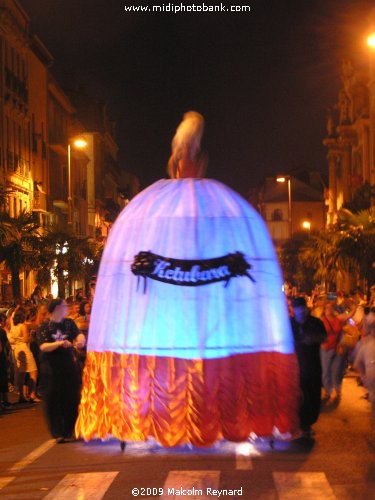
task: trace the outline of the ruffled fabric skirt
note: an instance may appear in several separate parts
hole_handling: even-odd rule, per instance
[[[143,440],[152,435],[166,447],[188,442],[201,446],[208,446],[221,437],[235,441],[243,440],[252,432],[262,436],[295,431],[298,426],[298,373],[289,318],[278,261],[264,222],[256,211],[241,197],[223,184],[209,179],[159,180],[134,198],[119,216],[112,229],[101,261],[90,322],[86,363],[76,434],[86,439],[116,437],[122,440]],[[134,258],[142,252],[156,259],[145,262],[150,273],[141,276],[134,274]],[[233,255],[243,255],[241,266],[233,268],[229,279],[227,272]],[[242,264],[249,265],[249,274],[240,269]],[[207,261],[214,265],[207,269]]]
[[[191,360],[154,356],[124,355],[106,352],[88,354],[83,377],[83,387],[79,416],[76,426],[76,433],[86,439],[115,437],[122,441],[144,441],[151,435],[164,446],[169,447],[187,443],[199,446],[209,446],[221,438],[239,442],[247,439],[252,432],[261,437],[295,432],[298,428],[298,368],[295,356],[276,353],[264,353],[244,354],[209,360]]]

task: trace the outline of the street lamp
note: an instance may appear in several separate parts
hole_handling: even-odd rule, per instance
[[[370,164],[371,168],[375,166],[375,32],[373,32],[367,37],[367,42],[369,49],[369,70],[370,76],[368,88],[369,88],[370,112],[370,149],[371,153],[370,160]],[[375,9],[371,13],[372,19],[372,25],[375,26]],[[374,176],[372,173],[370,183],[373,184],[374,182]]]
[[[280,183],[284,183],[287,182],[288,192],[288,216],[289,234],[289,238],[292,238],[292,207],[291,186],[291,177],[288,175],[281,175],[276,177],[276,181]]]
[[[307,235],[308,239],[310,239],[311,229],[311,221],[307,220],[304,220],[302,223],[302,227],[307,231]]]
[[[87,146],[87,142],[82,138],[78,138],[74,140],[73,139],[72,144],[68,142],[68,224],[72,226],[73,220],[73,212],[72,197],[71,174],[71,145],[78,149],[82,149]]]
[[[367,39],[367,43],[371,48],[375,49],[375,33],[372,33]]]

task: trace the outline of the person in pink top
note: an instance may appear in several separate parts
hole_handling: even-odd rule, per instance
[[[342,321],[335,315],[334,304],[331,300],[325,303],[323,315],[321,317],[327,332],[327,340],[321,346],[322,382],[325,392],[324,397],[327,399],[333,397],[340,398],[342,381],[345,370],[345,358],[344,354],[340,352],[339,345],[342,333]]]

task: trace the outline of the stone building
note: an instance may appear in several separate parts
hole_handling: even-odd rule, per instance
[[[32,209],[34,188],[34,179],[42,178],[43,168],[37,152],[33,150],[33,140],[36,129],[41,130],[41,123],[46,123],[45,110],[42,105],[38,110],[34,97],[30,95],[30,89],[36,90],[35,81],[46,74],[46,67],[45,58],[49,59],[48,54],[38,39],[30,34],[29,25],[29,18],[18,2],[10,0],[0,0],[0,183],[8,189],[10,193],[8,197],[7,210],[12,217],[17,217],[24,211],[28,212]],[[4,264],[0,263],[1,277],[1,293],[4,298],[11,298],[11,274]],[[28,281],[24,272],[20,277],[22,291],[28,290],[31,284],[31,276]],[[43,81],[39,92],[43,93]]]
[[[87,158],[87,192],[88,214],[88,233],[91,238],[100,241],[105,241],[112,225],[119,212],[127,203],[130,199],[138,193],[140,189],[138,179],[132,174],[119,167],[118,156],[118,148],[115,137],[115,122],[110,120],[105,103],[94,99],[81,88],[69,89],[69,95],[77,110],[77,115],[85,131],[79,135],[86,141],[87,145],[83,150]]]
[[[70,225],[73,232],[78,236],[88,236],[87,170],[88,159],[85,149],[80,150],[74,146],[74,139],[82,136],[84,129],[78,118],[76,110],[69,98],[53,77],[48,75],[48,93],[47,97],[48,113],[47,131],[48,141],[48,153],[50,181],[49,185],[50,189],[49,193],[52,204],[53,222],[62,225]],[[69,193],[71,198],[69,201]]]
[[[23,211],[32,212],[42,228],[56,224],[69,226],[76,235],[105,241],[112,223],[120,210],[140,189],[135,176],[121,169],[117,159],[118,149],[114,133],[114,126],[108,118],[105,105],[96,103],[82,94],[74,94],[61,87],[52,74],[53,57],[36,35],[31,32],[29,17],[17,0],[0,0],[0,184],[10,190],[6,209],[12,217],[16,217]],[[0,263],[0,301],[11,298],[10,274],[4,263]],[[34,273],[20,275],[23,296],[29,296],[35,284]],[[74,145],[76,137],[86,139],[86,146],[78,150]]]
[[[33,190],[32,173],[31,124],[30,115],[30,97],[29,93],[30,77],[30,59],[33,58],[30,48],[29,21],[27,15],[18,3],[10,0],[0,0],[0,127],[0,181],[6,184],[12,191],[8,208],[11,215],[16,216],[23,210],[29,210],[31,205],[31,194]]]
[[[344,60],[342,64],[341,78],[342,83],[336,104],[328,110],[327,125],[327,134],[323,142],[328,151],[327,155],[329,170],[329,200],[328,223],[334,223],[338,211],[344,203],[350,202],[358,189],[365,183],[375,186],[375,47],[367,47],[369,59],[363,65],[356,64],[349,60]],[[375,8],[371,13],[369,19],[372,30],[375,34]]]
[[[329,198],[328,223],[334,223],[337,212],[344,203],[351,201],[356,191],[365,182],[374,185],[375,173],[373,165],[373,141],[371,137],[370,116],[369,73],[367,68],[355,68],[351,61],[344,61],[342,65],[342,86],[339,92],[337,104],[328,111],[327,128],[327,135],[323,142],[328,149],[329,185]]]
[[[326,215],[324,196],[324,189],[320,172],[311,172],[300,170],[290,174],[290,200],[287,182],[283,183],[277,182],[275,177],[266,178],[262,186],[255,191],[250,201],[259,211],[265,220],[270,234],[276,246],[280,246],[287,240],[299,233],[308,236],[310,232],[315,232],[324,228]]]

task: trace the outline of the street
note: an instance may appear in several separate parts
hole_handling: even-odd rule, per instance
[[[1,444],[0,488],[2,497],[23,500],[44,498],[57,499],[131,499],[137,496],[141,498],[218,498],[221,491],[221,498],[270,499],[288,499],[300,497],[306,499],[371,499],[375,490],[374,442],[369,438],[370,422],[370,405],[362,396],[366,393],[362,387],[358,387],[353,373],[344,378],[343,398],[339,406],[324,407],[317,426],[315,443],[301,440],[290,443],[276,441],[273,450],[267,440],[239,444],[222,442],[211,449],[192,449],[187,446],[170,449],[161,448],[156,442],[128,443],[123,454],[118,441],[84,443],[80,441],[56,445],[47,432],[41,405],[15,405],[13,412],[1,416],[0,440]]]

